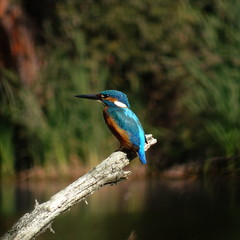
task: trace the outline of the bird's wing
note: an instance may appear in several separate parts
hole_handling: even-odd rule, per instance
[[[128,134],[131,142],[138,148],[142,147],[142,144],[144,147],[145,139],[145,135],[141,124],[138,118],[137,117],[130,109],[126,108],[118,108],[120,109],[116,109],[112,115],[115,121],[116,121],[120,128],[124,129]]]

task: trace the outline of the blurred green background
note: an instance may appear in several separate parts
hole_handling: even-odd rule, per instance
[[[12,1],[2,0],[0,4],[0,171],[2,176],[13,175],[23,170],[41,167],[47,172],[56,171],[64,175],[72,166],[87,166],[95,164],[106,157],[118,147],[113,144],[113,137],[104,124],[102,117],[102,106],[95,103],[73,98],[75,94],[91,94],[107,89],[116,89],[125,92],[128,96],[133,110],[139,116],[146,133],[152,133],[159,143],[148,152],[149,169],[160,171],[177,164],[197,163],[206,174],[214,165],[220,173],[237,173],[239,168],[240,136],[240,2],[236,0],[180,0],[176,1],[162,0],[107,0],[103,1],[61,0],[18,0]]]

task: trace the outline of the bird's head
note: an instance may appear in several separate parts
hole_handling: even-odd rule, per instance
[[[130,108],[130,105],[128,101],[127,95],[120,91],[114,90],[104,90],[106,91],[102,91],[95,95],[77,95],[74,97],[83,98],[94,100],[97,100],[101,102],[105,105],[111,107],[117,107],[126,108]]]

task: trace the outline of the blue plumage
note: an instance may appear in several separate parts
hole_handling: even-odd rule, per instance
[[[137,152],[140,160],[144,164],[146,164],[146,158],[144,148],[146,140],[145,136],[144,131],[140,122],[136,115],[131,111],[130,106],[126,94],[119,91],[113,90],[107,90],[101,92],[96,95],[78,95],[75,97],[86,98],[96,100],[98,100],[104,103],[105,107],[103,112],[105,121],[109,128],[119,141],[122,149],[129,149]]]
[[[125,130],[131,144],[129,147],[126,142],[126,145],[128,146],[122,146],[127,148],[131,148],[134,150],[138,152],[139,158],[143,164],[146,164],[146,160],[144,148],[146,140],[145,137],[144,131],[139,120],[135,114],[128,108],[120,108],[110,107],[106,110],[106,114],[114,120],[119,128]],[[112,131],[115,136],[115,134],[116,128]],[[121,139],[120,142],[123,145],[124,145],[124,142],[121,142]],[[111,127],[110,130],[112,130]]]

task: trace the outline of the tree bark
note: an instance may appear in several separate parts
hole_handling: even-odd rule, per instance
[[[132,173],[129,171],[124,171],[123,168],[129,164],[130,160],[136,157],[136,155],[130,155],[120,151],[118,151],[113,153],[106,159],[90,171],[68,186],[50,198],[50,200],[41,204],[36,201],[35,208],[31,213],[27,213],[22,217],[13,226],[0,240],[27,240],[32,239],[43,232],[49,227],[51,231],[51,224],[55,218],[73,206],[86,198],[102,187],[109,184],[116,184],[126,179]],[[148,142],[145,146],[145,151],[152,145],[156,143],[156,139],[153,138],[152,135],[146,135]]]

